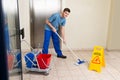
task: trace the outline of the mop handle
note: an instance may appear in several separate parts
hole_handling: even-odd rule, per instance
[[[62,37],[60,37],[60,35],[56,32],[55,32],[57,35],[61,40],[67,48],[71,51],[74,56],[78,59],[77,55],[75,55],[75,54],[72,50],[68,45],[64,43]]]

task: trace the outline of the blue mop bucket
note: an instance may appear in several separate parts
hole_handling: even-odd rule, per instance
[[[34,57],[34,53],[30,52],[26,54],[25,57],[26,67],[31,68],[35,66],[32,64],[36,64],[36,61],[34,61],[35,55]]]

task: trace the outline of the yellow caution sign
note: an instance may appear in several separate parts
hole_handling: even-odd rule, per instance
[[[105,67],[104,53],[104,48],[100,46],[95,46],[93,52],[92,51],[92,56],[89,66],[89,70],[94,70],[98,72],[101,72],[101,66],[104,67]]]

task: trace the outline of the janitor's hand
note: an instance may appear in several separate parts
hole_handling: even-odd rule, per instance
[[[67,44],[65,39],[63,39],[63,43],[66,45]]]
[[[56,30],[53,26],[52,31],[55,32],[56,32]]]

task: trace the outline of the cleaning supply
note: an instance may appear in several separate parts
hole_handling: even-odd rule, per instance
[[[84,60],[80,60],[70,47],[66,44],[65,45],[70,51],[74,56],[76,59],[77,57],[77,63],[75,63],[75,65],[79,65],[83,63],[85,63],[85,61]],[[61,40],[63,43],[63,40],[57,32],[55,32],[56,34]]]

